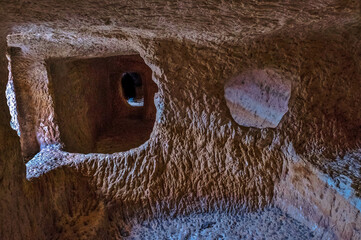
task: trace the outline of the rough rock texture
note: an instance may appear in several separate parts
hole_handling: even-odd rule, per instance
[[[311,231],[280,211],[279,209],[273,208],[267,208],[262,211],[258,211],[253,213],[231,215],[222,213],[192,214],[188,216],[179,216],[174,218],[158,219],[154,219],[138,223],[132,225],[131,231],[124,230],[123,235],[128,237],[124,239],[216,239],[266,239],[270,240],[287,239],[301,240],[306,239],[319,239],[321,236],[315,236]]]
[[[276,188],[276,193],[275,204],[283,210],[298,220],[303,222],[315,232],[321,234],[323,239],[361,239],[361,218],[360,211],[361,207],[359,198],[355,196],[355,193],[350,186],[340,186],[336,187],[328,177],[307,165],[302,161],[297,161],[284,165],[284,173],[279,184]]]
[[[9,55],[7,55],[9,76],[8,78],[8,82],[6,86],[6,91],[7,105],[8,105],[11,116],[11,120],[10,124],[12,128],[16,131],[17,131],[18,136],[20,136],[20,130],[18,118],[18,110],[16,98],[14,85],[11,68],[11,59]]]
[[[143,219],[216,210],[232,215],[274,204],[316,231],[325,239],[358,239],[360,222],[360,190],[361,102],[360,94],[361,84],[361,7],[359,1],[320,0],[314,1],[132,1],[109,0],[100,2],[84,0],[70,2],[42,0],[38,1],[1,1],[0,8],[0,209],[0,239],[123,239],[123,227],[133,219]],[[158,115],[148,142],[130,151],[111,154],[79,154],[66,152],[61,147],[61,130],[56,118],[56,101],[47,69],[49,58],[90,58],[139,54],[152,71],[152,78],[160,90],[154,97]],[[224,97],[224,87],[227,81],[240,74],[255,69],[277,69],[283,77],[289,76],[292,88],[287,113],[275,129],[258,129],[239,125],[233,120]],[[34,125],[35,130],[19,138],[10,126],[10,116],[5,97],[5,89],[8,79],[7,60],[5,56],[7,49],[10,57],[18,112],[23,118],[19,119],[20,131]],[[25,165],[20,151],[28,151],[36,156]],[[326,205],[322,199],[330,200]]]

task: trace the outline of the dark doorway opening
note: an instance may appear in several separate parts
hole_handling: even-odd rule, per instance
[[[123,74],[122,75],[121,82],[123,93],[124,98],[126,99],[131,106],[144,106],[144,92],[143,88],[142,79],[139,73],[135,72],[127,72]]]

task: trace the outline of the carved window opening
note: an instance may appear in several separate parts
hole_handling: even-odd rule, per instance
[[[55,112],[60,132],[60,138],[64,146],[64,150],[69,152],[90,153],[112,153],[126,151],[138,147],[148,140],[153,129],[156,113],[154,102],[154,95],[159,89],[152,79],[152,72],[139,55],[127,55],[102,58],[82,59],[53,59],[48,61],[50,78],[52,83],[55,106]]]

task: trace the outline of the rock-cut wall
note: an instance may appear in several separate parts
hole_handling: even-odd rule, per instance
[[[123,239],[125,227],[131,220],[203,212],[221,211],[231,214],[259,209],[272,205],[277,206],[327,237],[338,239],[358,239],[360,230],[360,174],[361,118],[359,93],[361,88],[361,24],[358,2],[323,1],[294,3],[250,1],[246,3],[237,2],[221,3],[211,1],[153,2],[147,7],[143,1],[134,1],[132,7],[127,6],[127,1],[106,1],[101,3],[78,1],[69,4],[53,3],[44,0],[36,2],[7,3],[2,4],[0,13],[9,12],[0,31],[1,56],[0,67],[0,185],[0,239]],[[56,69],[57,84],[53,84],[54,77],[49,72],[51,59],[69,59],[102,58],[128,55],[139,55],[152,71],[152,79],[158,88],[153,100],[157,111],[153,129],[148,141],[132,150],[110,154],[83,154],[63,149],[62,128],[56,108],[68,92],[63,91],[62,70]],[[10,58],[20,129],[20,138],[10,127],[10,115],[6,105],[5,88],[8,78],[6,50]],[[63,84],[76,84],[93,75],[103,78],[102,64],[95,62],[91,71],[80,64],[71,70],[74,80]],[[86,124],[89,119],[78,119],[67,111],[70,125],[66,138],[79,137],[76,143],[83,148],[80,130],[92,132]],[[91,97],[98,98],[92,89],[103,85],[83,84],[74,104],[79,107]],[[24,160],[21,151],[29,152],[33,158]],[[95,112],[101,121],[104,108]],[[43,10],[49,7],[57,11]]]

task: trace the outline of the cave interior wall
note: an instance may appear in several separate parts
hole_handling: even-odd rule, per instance
[[[360,171],[361,167],[360,136],[361,42],[360,6],[358,2],[322,1],[309,7],[305,6],[295,17],[292,5],[278,3],[276,12],[270,6],[265,13],[261,5],[227,5],[223,11],[205,8],[200,2],[197,6],[205,11],[183,11],[173,14],[186,6],[179,3],[163,7],[167,22],[153,16],[157,8],[144,10],[141,1],[136,1],[132,9],[138,14],[122,14],[106,4],[96,13],[93,9],[100,9],[89,2],[87,11],[77,5],[84,1],[65,6],[55,6],[58,14],[39,11],[52,3],[42,1],[21,7],[12,2],[2,4],[0,11],[9,13],[1,29],[0,111],[1,173],[1,216],[12,216],[8,222],[2,218],[0,236],[31,239],[52,237],[107,238],[121,235],[119,225],[134,216],[153,217],[214,210],[225,210],[231,213],[256,209],[275,204],[306,223],[345,239],[358,239],[360,232]],[[97,132],[91,127],[107,120],[110,109],[99,106],[111,104],[94,100],[110,90],[92,91],[106,86],[97,81],[92,85],[73,87],[84,92],[75,98],[66,91],[66,84],[78,84],[89,76],[108,79],[108,75],[98,69],[105,63],[94,60],[88,66],[81,61],[71,66],[77,68],[69,74],[80,82],[61,80],[69,67],[64,63],[56,64],[55,76],[48,75],[51,59],[68,58],[100,58],[138,54],[151,69],[152,79],[160,88],[154,99],[157,110],[154,128],[147,143],[131,151],[112,154],[79,154],[61,149],[62,137],[72,144],[68,145],[88,152],[93,144],[82,139],[93,139]],[[224,86],[227,80],[249,70],[271,68],[287,77],[292,85],[288,110],[277,127],[260,129],[240,126],[232,118],[224,98]],[[6,51],[10,54],[18,109],[21,138],[11,129],[9,111],[6,105],[5,88],[8,77]],[[92,118],[82,113],[69,116],[65,110],[63,118],[69,118],[68,128],[58,123],[56,111],[62,112],[71,101],[75,108],[85,112],[90,107],[81,105],[91,100],[81,100],[87,96],[92,100]],[[34,158],[25,164],[21,151],[29,152]],[[245,13],[231,14],[232,7],[245,8]],[[268,18],[246,18],[253,11]],[[194,24],[185,22],[183,14],[187,14]],[[91,118],[97,123],[88,123]]]

